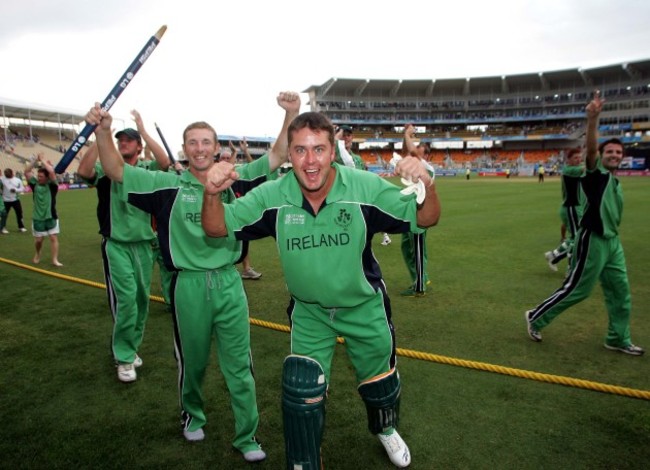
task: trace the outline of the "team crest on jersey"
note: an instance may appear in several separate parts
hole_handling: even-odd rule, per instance
[[[285,225],[304,225],[305,223],[305,215],[303,214],[286,214],[284,220]]]
[[[335,223],[339,226],[345,229],[349,226],[352,221],[351,218],[351,214],[344,208],[343,208],[339,210],[339,214],[338,215],[335,219]]]

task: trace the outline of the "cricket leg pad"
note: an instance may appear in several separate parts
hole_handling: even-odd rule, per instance
[[[287,470],[320,470],[322,465],[320,452],[325,420],[325,407],[327,384],[322,366],[316,361],[306,356],[290,355],[285,359],[283,367],[282,392],[282,404]]]
[[[369,430],[373,434],[378,434],[383,432],[390,428],[397,428],[399,420],[399,411],[401,387],[400,378],[397,369],[393,369],[387,373],[377,376],[361,383],[358,387],[358,391],[366,406]]]

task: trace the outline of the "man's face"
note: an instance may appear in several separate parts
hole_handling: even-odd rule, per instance
[[[581,152],[576,152],[571,155],[571,156],[567,158],[567,165],[572,166],[579,166],[582,162],[582,156]]]
[[[601,159],[603,167],[610,171],[616,170],[619,166],[621,162],[624,155],[624,151],[621,145],[614,143],[610,143],[605,146],[602,151],[602,155]]]
[[[331,167],[335,157],[334,148],[330,142],[330,135],[324,131],[315,131],[306,127],[293,132],[289,153],[293,168],[294,173],[304,193],[315,193],[325,188],[329,178],[334,178],[334,173]]]
[[[346,150],[350,150],[352,146],[353,140],[353,133],[350,131],[345,130],[347,131],[343,131],[343,139],[345,146]]]
[[[214,138],[214,134],[210,129],[192,129],[188,131],[185,136],[185,141],[183,145],[183,150],[188,159],[190,169],[197,171],[204,171],[208,169],[212,166],[214,160],[214,156],[218,152],[219,146]]]
[[[235,163],[232,153],[229,151],[225,150],[221,152],[220,156],[219,161],[224,161],[233,164]]]
[[[122,157],[126,160],[131,160],[139,155],[142,150],[142,145],[135,139],[133,139],[125,135],[121,135],[117,140],[118,150]]]
[[[44,174],[40,171],[38,171],[37,174],[37,182],[42,185],[47,183],[48,181],[48,176]]]

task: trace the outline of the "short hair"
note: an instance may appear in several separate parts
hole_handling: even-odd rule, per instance
[[[304,128],[308,128],[313,131],[319,132],[324,131],[329,133],[329,140],[331,145],[334,146],[334,127],[330,120],[322,113],[314,112],[305,112],[296,117],[289,126],[288,131],[288,144],[291,145],[293,138],[293,133],[298,131]]]
[[[218,143],[218,138],[217,134],[215,130],[211,125],[206,122],[202,121],[198,121],[190,124],[186,127],[183,133],[183,143],[185,143],[186,136],[189,131],[195,129],[206,129],[212,132],[214,136],[215,143]]]
[[[567,160],[571,158],[577,153],[581,154],[582,153],[582,149],[578,147],[574,148],[572,148],[569,150],[568,151],[565,158]]]
[[[4,170],[4,174],[6,178],[12,178],[14,176],[13,171],[11,168],[7,168]]]
[[[418,147],[423,147],[425,156],[426,155],[429,155],[431,152],[431,148],[430,144],[425,142],[420,142],[422,143],[419,143]]]
[[[49,177],[49,173],[47,169],[45,168],[38,168],[37,173],[42,174],[46,177],[50,178]]]
[[[598,149],[601,155],[606,145],[612,144],[619,145],[624,152],[625,148],[621,140],[617,138],[610,138],[599,145]]]

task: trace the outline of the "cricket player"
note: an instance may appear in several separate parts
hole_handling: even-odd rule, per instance
[[[581,180],[586,199],[586,205],[572,253],[573,258],[571,270],[561,287],[539,305],[525,313],[529,337],[536,342],[542,341],[541,329],[549,325],[553,319],[570,307],[588,297],[599,279],[602,286],[609,319],[604,348],[635,356],[644,355],[644,349],[632,343],[630,331],[631,297],[623,249],[619,237],[619,226],[621,222],[623,206],[623,196],[621,184],[614,174],[624,155],[623,143],[617,139],[609,139],[598,146],[598,120],[604,101],[596,91],[594,98],[586,107],[587,119],[586,148],[586,173]]]
[[[248,303],[242,280],[234,265],[242,256],[242,243],[234,240],[208,238],[201,227],[201,206],[208,173],[220,148],[215,130],[205,122],[194,122],[185,129],[183,136],[183,151],[189,161],[189,169],[179,175],[167,172],[147,172],[124,164],[110,138],[111,117],[98,103],[86,116],[87,122],[98,126],[95,132],[101,161],[107,175],[124,187],[123,197],[129,204],[155,216],[160,250],[166,266],[173,273],[170,291],[176,357],[178,365],[182,431],[186,440],[194,442],[205,439],[204,427],[207,421],[203,406],[202,385],[208,363],[212,340],[215,335],[219,365],[229,391],[235,424],[235,434],[232,444],[248,463],[264,460],[266,456],[255,436],[259,421],[251,351]],[[281,92],[276,101],[285,112],[284,123],[270,154],[237,169],[251,187],[257,184],[287,160],[287,128],[292,119],[299,113],[300,103],[299,95],[294,92]],[[222,194],[225,203],[234,202],[235,194],[230,189]],[[244,192],[244,184],[238,189]]]
[[[359,384],[358,391],[367,408],[369,430],[378,437],[393,464],[401,468],[411,463],[409,448],[396,430],[398,425],[401,382],[396,366],[395,341],[391,307],[379,266],[372,252],[371,241],[374,234],[384,232],[401,233],[436,224],[440,214],[440,206],[433,181],[418,158],[407,157],[398,164],[396,173],[414,183],[421,183],[422,203],[418,205],[413,194],[402,195],[399,188],[372,173],[359,171],[335,163],[334,128],[324,114],[302,113],[289,126],[289,153],[294,169],[282,179],[262,185],[230,204],[222,204],[222,194],[239,177],[233,166],[225,162],[215,165],[210,171],[203,204],[202,223],[207,234],[232,240],[249,240],[270,236],[275,238],[291,298],[288,310],[291,327],[291,354],[285,359],[283,369],[283,413],[287,469],[304,468],[320,469],[320,449],[324,422],[326,391],[330,378],[330,368],[337,336],[343,336]]]
[[[146,321],[149,313],[149,298],[154,256],[152,245],[155,239],[150,215],[128,204],[121,199],[123,187],[109,178],[98,160],[97,146],[93,144],[84,154],[79,164],[78,175],[96,188],[98,197],[97,214],[99,232],[102,236],[101,248],[107,296],[113,322],[111,338],[111,350],[117,369],[117,379],[124,383],[131,383],[137,380],[136,368],[144,363],[137,353],[143,340]],[[140,134],[136,129],[126,128],[115,133],[122,162],[130,166],[153,170],[161,169],[159,161],[169,162],[164,150],[146,134]],[[143,138],[156,157],[156,161],[145,161],[138,159],[143,149]]]

